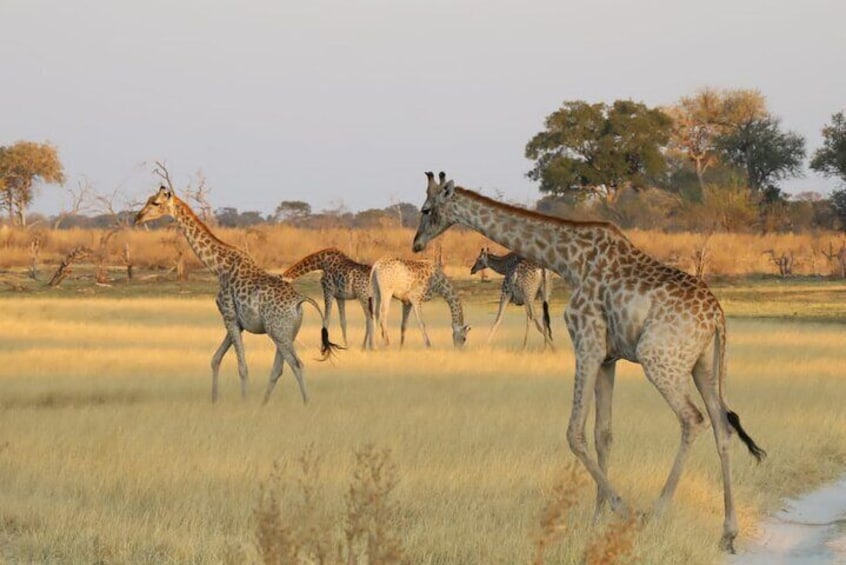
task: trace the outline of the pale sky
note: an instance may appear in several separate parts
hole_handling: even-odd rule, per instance
[[[424,200],[425,170],[444,170],[460,184],[526,204],[541,196],[525,175],[532,165],[523,155],[525,145],[564,100],[605,101],[630,98],[652,106],[670,104],[704,86],[759,89],[785,128],[805,136],[809,154],[821,144],[820,131],[834,113],[846,109],[846,2],[838,0],[583,1],[364,0],[356,2],[317,0],[191,0],[0,0],[0,146],[22,139],[57,144],[70,187],[84,177],[100,192],[124,191],[131,198],[145,199],[159,183],[150,171],[155,160],[165,161],[178,188],[185,185],[199,169],[206,175],[213,207],[231,206],[270,214],[282,200],[305,200],[317,211],[343,204],[353,211],[405,201],[418,205]],[[41,190],[31,209],[52,215],[68,200],[63,188],[48,186]],[[809,172],[804,178],[785,184],[789,191],[830,190],[835,184]]]

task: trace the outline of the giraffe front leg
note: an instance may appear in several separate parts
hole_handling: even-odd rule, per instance
[[[610,457],[613,439],[612,430],[612,401],[616,362],[611,361],[602,364],[599,369],[595,386],[595,446],[597,453],[598,466],[607,477],[608,464]],[[597,494],[594,521],[596,522],[607,500],[604,492],[601,488],[597,488]]]
[[[242,338],[242,329],[236,325],[229,328],[229,335],[236,352],[238,364],[238,369],[241,387],[241,393],[242,399],[245,399],[247,394],[248,374],[248,367],[246,362],[244,348]]]
[[[420,329],[423,335],[424,343],[427,348],[431,347],[431,343],[422,316],[421,306],[419,302],[413,302],[411,305],[412,310],[413,310]]]
[[[605,351],[599,345],[599,336],[587,340],[588,343],[576,343],[577,356],[572,409],[567,432],[567,438],[571,450],[582,463],[597,484],[597,489],[603,493],[604,499],[608,501],[613,511],[618,514],[623,515],[627,513],[626,506],[609,481],[605,472],[600,466],[598,462],[591,457],[588,451],[585,430],[591,399],[590,391],[594,389],[600,367],[604,361]]]
[[[228,331],[222,342],[214,354],[211,361],[212,377],[212,388],[211,392],[212,402],[215,403],[218,398],[218,382],[219,368],[223,358],[233,343]]]

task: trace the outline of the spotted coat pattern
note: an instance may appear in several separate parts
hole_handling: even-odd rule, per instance
[[[449,280],[431,261],[410,260],[399,258],[382,258],[375,262],[371,271],[371,282],[375,318],[379,323],[383,340],[386,344],[390,344],[387,329],[387,320],[391,297],[397,298],[402,303],[401,344],[404,344],[405,333],[409,312],[413,310],[427,348],[431,345],[422,316],[421,303],[430,300],[433,295],[438,295],[444,298],[449,307],[452,325],[453,343],[456,348],[464,347],[470,326],[464,324],[463,310],[458,294]]]
[[[616,361],[623,359],[641,364],[648,380],[655,386],[677,416],[682,434],[678,452],[655,508],[659,513],[673,496],[693,439],[707,426],[703,415],[691,397],[691,379],[703,402],[714,433],[722,472],[725,508],[721,547],[731,552],[738,529],[732,494],[729,455],[729,435],[735,430],[754,457],[760,461],[766,455],[741,427],[739,417],[729,408],[724,396],[726,336],[725,316],[719,302],[702,280],[660,263],[634,246],[615,225],[603,222],[571,221],[547,216],[496,201],[454,185],[441,174],[440,183],[428,172],[428,187],[412,248],[421,252],[429,241],[457,223],[475,230],[495,242],[559,274],[573,289],[564,320],[573,343],[576,362],[572,409],[567,434],[569,446],[597,483],[597,515],[608,500],[614,512],[629,514],[625,505],[606,475],[612,440],[611,407]],[[592,395],[596,400],[594,440],[597,458],[588,453],[585,428]]]
[[[370,281],[371,266],[354,261],[336,248],[327,248],[306,256],[287,269],[281,276],[287,280],[294,280],[316,270],[322,271],[320,282],[324,297],[324,312],[328,325],[331,315],[333,301],[337,304],[344,345],[347,343],[347,330],[345,306],[347,300],[358,300],[365,315],[366,330],[362,348],[373,349],[373,320],[370,303],[372,296]]]
[[[527,345],[530,321],[544,338],[544,348],[548,345],[554,348],[552,342],[551,329],[548,323],[548,306],[552,283],[551,274],[543,268],[513,252],[501,256],[491,253],[488,248],[482,248],[479,255],[471,268],[471,275],[483,269],[488,268],[504,276],[502,283],[499,307],[496,318],[487,339],[489,343],[502,320],[506,304],[510,302],[518,306],[524,306],[526,315],[526,325],[523,343],[524,350]],[[539,298],[542,302],[545,318],[543,327],[535,314],[533,303]]]
[[[237,355],[242,397],[246,397],[248,374],[242,338],[242,331],[258,334],[267,334],[276,346],[276,352],[264,398],[266,404],[286,362],[292,368],[304,402],[309,401],[303,377],[302,363],[295,351],[294,342],[302,322],[302,302],[308,302],[320,312],[320,308],[314,300],[299,293],[285,280],[260,268],[247,253],[219,240],[190,208],[169,189],[162,186],[158,193],[149,198],[145,206],[136,216],[136,225],[163,217],[173,217],[189,244],[203,264],[218,277],[219,287],[216,303],[227,332],[212,358],[212,402],[218,398],[218,378],[220,363],[230,347],[234,346]],[[329,342],[326,321],[322,314],[321,348],[325,359],[335,346]]]

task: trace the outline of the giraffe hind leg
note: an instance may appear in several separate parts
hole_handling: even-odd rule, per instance
[[[638,348],[638,357],[645,360],[643,367],[647,377],[657,389],[676,415],[680,426],[680,444],[672,467],[654,509],[655,513],[661,513],[672,499],[689,453],[690,446],[701,431],[707,427],[704,416],[688,396],[688,380],[691,374],[684,368],[688,365],[674,358],[672,352],[648,352]]]
[[[704,355],[694,367],[693,374],[694,382],[703,400],[710,419],[721,467],[724,496],[724,517],[723,532],[720,544],[722,550],[734,553],[733,543],[738,533],[738,527],[731,486],[731,473],[729,451],[730,435],[729,422],[720,400],[716,381],[713,376],[711,363]]]
[[[268,382],[263,401],[263,404],[267,404],[271,394],[278,380],[282,374],[284,367],[282,351],[279,345],[277,345],[273,366],[272,366]]]

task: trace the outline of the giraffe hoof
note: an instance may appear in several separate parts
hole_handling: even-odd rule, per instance
[[[725,552],[732,554],[736,554],[734,546],[734,540],[737,534],[725,533],[722,537],[720,543],[720,549]]]

